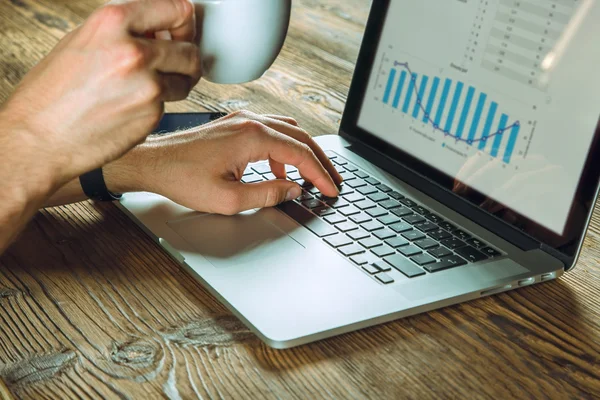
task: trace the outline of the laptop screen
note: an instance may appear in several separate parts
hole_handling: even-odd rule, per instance
[[[557,236],[564,235],[598,123],[600,108],[600,43],[600,3],[594,0],[391,0],[375,52],[357,123],[358,127],[452,179],[452,191],[507,221],[519,215]]]

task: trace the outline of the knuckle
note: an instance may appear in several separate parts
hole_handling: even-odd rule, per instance
[[[100,24],[101,27],[109,28],[120,27],[124,25],[126,20],[127,16],[126,8],[120,5],[114,4],[109,4],[96,11],[92,17],[93,21]]]
[[[176,10],[182,21],[190,20],[194,12],[194,8],[192,4],[189,0],[171,0],[172,5]]]
[[[240,123],[240,127],[242,131],[252,134],[257,135],[264,133],[264,125],[258,121],[251,119],[245,119]]]
[[[255,119],[255,114],[247,110],[239,110],[232,113],[231,114],[232,117],[242,119]]]
[[[149,55],[149,50],[147,46],[145,46],[139,42],[129,42],[129,41],[120,45],[120,50],[116,53],[119,63],[126,74],[143,69],[146,66]]]
[[[162,84],[158,81],[153,79],[149,79],[142,91],[142,96],[145,101],[152,103],[156,103],[160,100],[162,96],[163,90]]]
[[[269,187],[266,191],[265,201],[263,205],[263,208],[265,208],[273,206],[278,204],[282,201],[280,201],[281,196],[279,191],[274,187]]]
[[[299,126],[299,125],[296,119],[290,117],[286,117],[285,119],[284,117],[284,121],[289,124],[295,126]]]

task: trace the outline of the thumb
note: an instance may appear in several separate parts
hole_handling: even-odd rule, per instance
[[[228,189],[228,193],[224,193],[227,199],[226,204],[231,204],[232,210],[227,210],[235,213],[256,208],[261,208],[272,207],[284,202],[292,200],[298,197],[302,194],[302,190],[298,184],[287,180],[279,179],[275,180],[251,184],[246,184],[239,182],[232,183]]]

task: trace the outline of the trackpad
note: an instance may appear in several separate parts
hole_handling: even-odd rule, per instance
[[[168,226],[176,232],[201,255],[206,258],[216,267],[225,267],[249,263],[264,262],[269,259],[277,259],[281,261],[295,249],[303,249],[303,247],[284,232],[268,221],[265,216],[274,210],[265,209],[257,211],[250,211],[233,216],[225,216],[210,214],[205,214],[181,220],[167,222]]]

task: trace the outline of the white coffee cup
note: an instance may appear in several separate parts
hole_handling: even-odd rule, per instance
[[[249,82],[260,78],[271,66],[280,52],[286,37],[291,13],[291,0],[192,0],[195,4],[197,24],[197,39],[201,50],[203,62],[203,78],[215,83],[226,84],[233,84]]]

